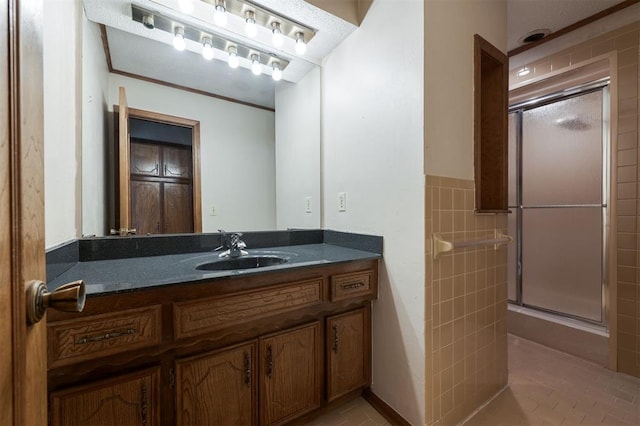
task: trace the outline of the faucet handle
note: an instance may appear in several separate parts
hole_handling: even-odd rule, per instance
[[[223,249],[228,249],[230,245],[229,240],[228,236],[227,238],[227,233],[222,229],[218,229],[219,233],[221,234],[220,237],[220,246],[214,249],[214,251],[217,251]]]

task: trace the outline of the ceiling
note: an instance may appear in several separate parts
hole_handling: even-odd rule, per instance
[[[252,2],[317,30],[316,35],[309,41],[306,53],[301,56],[295,53],[293,39],[286,39],[284,47],[275,49],[270,42],[271,35],[268,29],[260,28],[256,39],[247,39],[243,32],[244,22],[240,17],[230,17],[228,26],[221,32],[223,36],[236,41],[254,43],[259,49],[290,61],[283,73],[282,81],[276,82],[268,75],[254,76],[248,68],[230,69],[224,61],[215,60],[207,61],[201,57],[201,44],[187,40],[186,50],[181,53],[172,47],[172,34],[156,29],[150,30],[132,19],[131,4],[178,20],[186,24],[204,28],[215,28],[210,5],[202,1],[195,1],[195,9],[192,15],[184,15],[179,11],[178,0],[83,0],[85,14],[90,21],[105,25],[112,67],[116,71],[138,75],[269,108],[274,108],[274,95],[276,84],[297,83],[357,27],[302,0],[251,0]],[[548,29],[554,32],[617,4],[624,0],[507,0],[507,51],[522,45],[519,41],[523,36],[537,29]]]
[[[548,29],[554,32],[566,27],[624,1],[625,0],[507,0],[507,51],[512,50],[522,45],[519,41],[523,36],[539,29]]]

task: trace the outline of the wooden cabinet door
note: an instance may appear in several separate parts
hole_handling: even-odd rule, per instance
[[[326,343],[327,357],[327,398],[329,402],[358,388],[366,386],[370,379],[370,316],[368,308],[363,308],[343,314],[327,318],[327,339]]]
[[[138,235],[155,234],[162,233],[161,202],[161,182],[131,180],[130,184],[131,196],[131,223],[133,227]]]
[[[133,142],[130,143],[131,148],[130,165],[130,172],[132,175],[155,176],[160,176],[160,165],[161,161],[160,156],[160,146],[152,144]]]
[[[164,183],[164,198],[163,202],[164,206],[164,233],[189,233],[194,232],[193,219],[192,187],[190,184],[172,183]]]
[[[176,421],[178,425],[240,426],[257,424],[256,377],[256,342],[216,352],[176,361]]]
[[[163,172],[165,177],[174,178],[180,178],[187,179],[191,178],[192,172],[191,173],[192,165],[192,156],[191,149],[170,146],[166,146],[163,148],[164,164]]]
[[[103,381],[52,393],[51,398],[51,425],[81,425],[85,426],[128,425],[149,426],[161,424],[160,419],[159,390],[160,368],[156,367],[151,369]]]
[[[261,425],[282,424],[314,409],[320,406],[321,392],[321,354],[320,327],[319,322],[286,331],[260,339],[261,380],[260,385]]]

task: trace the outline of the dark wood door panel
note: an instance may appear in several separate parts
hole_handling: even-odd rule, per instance
[[[155,176],[159,176],[160,172],[160,165],[161,161],[160,154],[160,146],[152,144],[135,142],[132,141],[130,145],[131,146],[130,169],[130,173],[136,175]]]
[[[164,233],[189,233],[194,232],[193,219],[192,186],[188,184],[180,184],[164,183]]]
[[[192,168],[191,149],[184,147],[163,146],[164,167],[163,170],[165,177],[183,178],[188,179],[192,177]]]
[[[136,231],[140,235],[161,233],[161,225],[162,221],[161,214],[161,202],[160,198],[161,192],[161,183],[157,182],[137,181],[133,180],[130,182],[131,188],[131,220],[132,226]]]

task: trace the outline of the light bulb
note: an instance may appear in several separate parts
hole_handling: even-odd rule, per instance
[[[282,76],[282,71],[279,66],[279,64],[278,62],[274,62],[273,65],[272,77],[274,81],[278,81],[281,80]]]
[[[230,46],[228,52],[229,52],[228,63],[229,67],[234,68],[232,69],[238,68],[239,64],[239,60],[237,55],[237,51],[236,47],[232,46]]]
[[[272,25],[272,31],[273,35],[272,39],[273,45],[277,47],[281,47],[283,45],[284,39],[282,32],[280,28],[280,23],[278,22],[273,22]]]
[[[253,74],[257,76],[261,74],[262,73],[262,69],[261,65],[259,61],[259,57],[256,53],[251,55],[252,63],[251,69]]]
[[[176,27],[174,31],[174,35],[173,44],[174,48],[179,51],[183,51],[185,48],[184,32],[184,28],[182,27]]]
[[[154,19],[153,15],[144,15],[143,18],[142,22],[144,26],[148,29],[154,29],[155,27],[154,23]]]
[[[246,18],[245,21],[245,34],[249,37],[255,37],[257,34],[257,27],[255,19],[255,14],[253,11],[247,10],[245,13]]]
[[[526,67],[525,67],[521,69],[517,72],[517,74],[520,78],[521,77],[528,75],[530,73],[530,69]]]
[[[184,13],[189,14],[193,13],[194,7],[193,0],[179,0],[178,2],[180,10]]]
[[[226,9],[223,1],[221,1],[215,6],[214,19],[215,24],[222,27],[226,26],[227,22],[227,18]]]
[[[304,39],[304,35],[301,31],[296,34],[296,38],[295,49],[297,54],[302,55],[306,52],[306,44]]]
[[[214,53],[212,45],[212,41],[209,37],[205,37],[202,42],[203,45],[202,52],[201,52],[204,59],[208,60],[212,60],[214,56]]]

